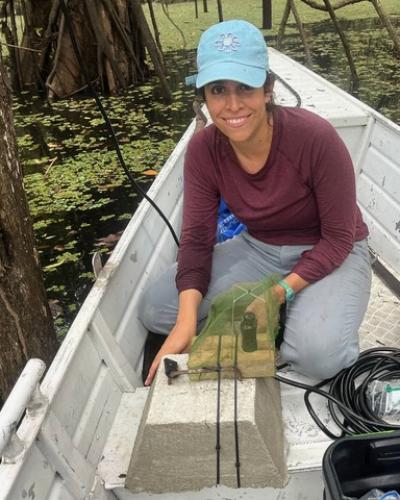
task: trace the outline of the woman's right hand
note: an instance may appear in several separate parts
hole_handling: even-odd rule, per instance
[[[163,356],[170,354],[177,354],[189,349],[193,338],[196,334],[197,322],[197,310],[202,299],[201,293],[195,289],[189,289],[182,291],[179,295],[179,303],[178,314],[176,323],[156,356],[151,366],[145,382],[145,386],[150,385],[152,381]]]
[[[187,351],[190,347],[192,339],[196,334],[196,323],[188,322],[177,322],[176,324],[167,337],[157,354],[150,368],[144,384],[146,386],[150,385],[153,379],[162,358],[163,357],[169,354],[178,354]]]

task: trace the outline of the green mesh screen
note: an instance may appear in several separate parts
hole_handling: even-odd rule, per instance
[[[234,377],[234,368],[238,368],[238,373],[242,378],[274,376],[275,370],[275,338],[277,334],[279,325],[279,311],[280,305],[276,294],[272,292],[272,288],[282,276],[274,275],[267,279],[254,283],[238,283],[228,290],[216,296],[212,302],[206,323],[199,335],[194,339],[189,356],[188,369],[208,368],[215,369],[221,368],[222,377]],[[218,377],[216,372],[211,373],[191,374],[191,380],[212,379]]]

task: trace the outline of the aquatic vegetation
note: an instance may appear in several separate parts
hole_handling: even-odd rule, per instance
[[[342,25],[348,39],[354,59],[359,78],[359,86],[351,92],[355,96],[392,120],[400,124],[400,109],[398,105],[400,98],[400,64],[385,30],[376,18],[369,18],[355,21],[342,21]],[[312,50],[313,69],[318,73],[348,92],[352,87],[350,72],[340,41],[330,22],[326,21],[321,23],[311,23],[306,26]],[[285,39],[283,50],[303,64],[305,59],[302,45],[298,36],[292,36]],[[394,25],[400,26],[400,15],[391,19]],[[270,40],[272,46],[275,40]],[[386,76],[382,80],[382,75]]]
[[[119,163],[103,118],[92,99],[75,98],[49,104],[26,93],[14,102],[15,125],[17,129],[19,152],[24,175],[24,181],[49,299],[58,303],[55,323],[59,336],[63,334],[95,279],[91,269],[91,258],[94,252],[99,252],[107,258],[120,237],[112,239],[106,236],[121,233],[135,210],[140,198],[127,179]],[[182,83],[177,84],[174,101],[167,107],[157,94],[157,83],[155,79],[142,86],[102,100],[112,124],[128,169],[138,182],[146,190],[168,157],[190,118],[192,113],[188,102],[193,90],[184,88]],[[177,53],[173,65],[177,66],[185,55]]]

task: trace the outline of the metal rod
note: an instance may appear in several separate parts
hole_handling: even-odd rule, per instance
[[[0,456],[2,456],[4,450],[8,444],[12,434],[17,427],[22,416],[33,397],[38,384],[46,368],[45,363],[39,359],[30,359],[27,363],[10,394],[6,400],[0,414]]]

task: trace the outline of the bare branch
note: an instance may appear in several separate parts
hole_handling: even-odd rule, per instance
[[[280,49],[282,45],[282,42],[287,22],[290,14],[291,8],[291,1],[287,0],[278,32],[277,39],[277,48]]]
[[[334,5],[330,5],[333,10],[337,10],[348,5],[355,4],[364,1],[372,1],[370,0],[343,0]],[[324,11],[328,11],[326,5],[322,5],[319,3],[313,0],[300,0],[304,3],[315,9]]]
[[[295,0],[289,0],[290,2],[291,9],[293,13],[303,44],[305,53],[306,65],[309,67],[313,66],[312,65],[311,54],[302,23],[294,1]]]
[[[352,79],[353,88],[358,86],[358,82],[359,82],[357,73],[352,56],[348,42],[342,29],[334,11],[330,3],[330,0],[324,0],[325,5],[327,10],[328,11],[342,42],[342,44],[346,54],[350,68]]]
[[[19,48],[17,49],[28,51],[41,53],[42,51],[38,49],[34,49],[18,45],[16,45],[4,42],[0,42],[0,44],[8,47],[15,48]]]
[[[47,78],[45,83],[46,87],[51,89],[52,90],[51,84],[53,79],[53,77],[57,69],[59,59],[62,45],[62,39],[64,35],[65,23],[65,18],[63,14],[62,13],[61,18],[60,25],[58,35],[58,41],[54,58],[52,68]]]
[[[152,0],[147,0],[147,2],[151,19],[154,33],[155,39],[156,42],[160,52],[161,55],[162,53],[162,49],[159,32],[155,16],[153,7]]]
[[[57,18],[59,11],[60,6],[59,4],[59,0],[55,0],[52,5],[52,9],[51,9],[48,21],[46,30],[43,37],[43,43],[41,48],[42,52],[39,64],[40,71],[42,71],[43,67],[44,66],[48,48],[52,40],[53,26]]]
[[[186,48],[187,45],[185,37],[182,30],[179,27],[173,20],[169,14],[167,6],[164,1],[165,0],[162,0],[161,3],[162,9],[165,15],[169,21],[175,28],[180,34],[183,44],[183,48]]]
[[[380,18],[382,23],[385,27],[394,44],[396,50],[400,55],[400,39],[395,30],[389,18],[386,14],[380,1],[381,0],[370,0],[374,6]]]

